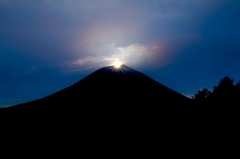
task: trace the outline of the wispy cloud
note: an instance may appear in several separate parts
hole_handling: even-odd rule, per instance
[[[70,64],[80,67],[95,67],[104,65],[108,65],[115,60],[120,60],[130,65],[138,66],[150,63],[153,67],[158,66],[163,66],[171,61],[172,51],[168,51],[173,47],[177,50],[180,43],[190,34],[194,34],[194,30],[201,24],[202,20],[213,8],[226,1],[220,0],[217,2],[202,0],[198,3],[194,1],[177,0],[167,1],[143,0],[115,0],[111,1],[105,0],[93,0],[89,1],[83,0],[61,0],[57,1],[47,0],[38,1],[24,0],[2,0],[0,3],[0,18],[2,23],[0,31],[1,37],[1,44],[12,49],[14,48],[17,52],[23,56],[41,61],[49,65],[53,65],[57,63],[64,63],[71,60]],[[169,42],[168,38],[175,39],[175,43]],[[161,38],[160,42],[156,42]],[[167,45],[170,49],[166,49]]]
[[[136,43],[127,46],[123,46],[114,48],[106,48],[112,50],[112,54],[110,54],[103,56],[87,56],[73,61],[69,64],[80,66],[79,67],[83,66],[88,68],[106,66],[110,65],[117,61],[119,61],[128,65],[133,66],[137,66],[149,63],[156,62],[156,59],[157,60],[162,64],[166,64],[167,58],[166,54],[164,53],[165,45],[163,42],[160,42],[148,45],[147,45]],[[160,62],[159,57],[160,55],[161,57],[161,62]]]

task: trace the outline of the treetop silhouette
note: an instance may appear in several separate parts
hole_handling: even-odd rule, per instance
[[[220,80],[218,85],[216,86],[214,86],[213,91],[210,91],[206,88],[204,88],[198,91],[199,92],[192,97],[195,101],[196,103],[201,104],[209,104],[213,105],[218,104],[229,104],[233,105],[236,104],[237,101],[240,96],[240,80],[235,86],[234,84],[234,80],[227,76]]]

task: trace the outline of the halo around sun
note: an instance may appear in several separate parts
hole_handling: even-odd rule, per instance
[[[118,61],[118,62],[113,63],[112,65],[116,68],[120,68],[122,64],[122,63]]]

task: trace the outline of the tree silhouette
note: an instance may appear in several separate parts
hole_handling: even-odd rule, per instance
[[[219,81],[219,85],[218,86],[214,86],[214,88],[213,93],[222,94],[226,95],[227,94],[233,91],[234,91],[235,87],[233,83],[235,81],[227,76],[225,77]]]
[[[214,86],[214,88],[212,92],[208,91],[208,89],[206,88],[202,88],[204,89],[198,91],[198,93],[193,96],[193,100],[200,104],[207,104],[223,106],[224,104],[224,106],[229,104],[230,105],[236,104],[237,101],[240,96],[240,80],[236,85],[235,87],[234,82],[234,80],[227,76],[220,80],[218,86]]]
[[[233,103],[235,100],[236,92],[236,88],[233,83],[234,81],[234,80],[226,76],[227,77],[225,77],[219,81],[219,85],[218,86],[214,86],[213,94],[213,98],[215,101],[215,103],[222,104],[226,104]]]
[[[239,91],[240,87],[240,81],[236,84],[236,87]]]
[[[198,93],[193,96],[193,99],[196,100],[196,101],[202,103],[200,104],[206,103],[208,98],[211,94],[212,92],[207,89],[208,88],[203,88],[203,89],[198,91]]]

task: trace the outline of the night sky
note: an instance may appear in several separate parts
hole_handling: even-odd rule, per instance
[[[0,107],[5,107],[41,98],[67,87],[75,83],[101,67],[110,65],[115,62],[119,61],[145,74],[151,78],[184,95],[190,97],[200,89],[205,87],[211,90],[225,75],[235,79],[236,84],[240,79],[240,0],[234,0],[0,0]]]

